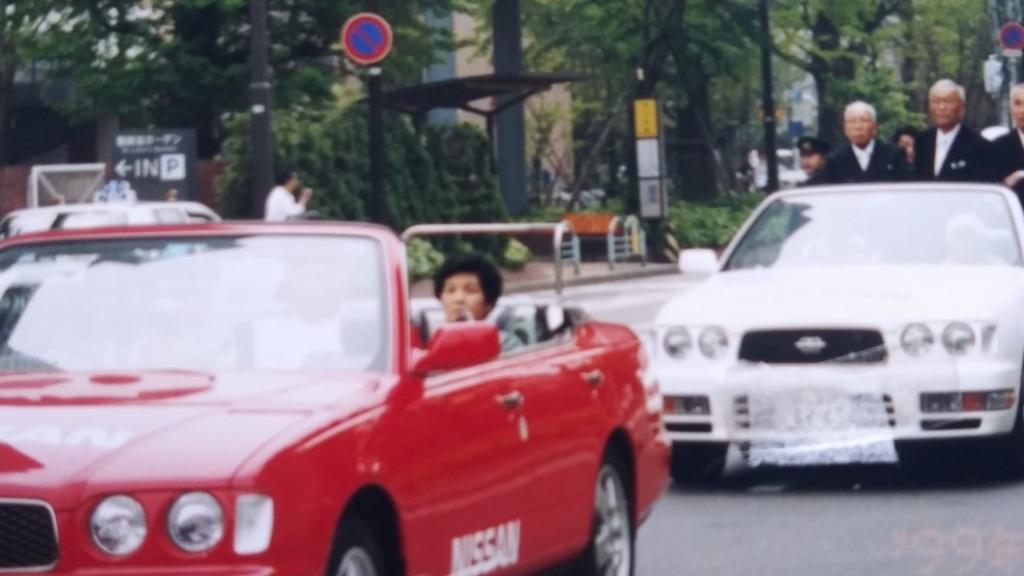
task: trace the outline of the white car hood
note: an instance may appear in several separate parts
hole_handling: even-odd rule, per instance
[[[865,267],[744,270],[720,273],[696,285],[667,303],[657,315],[656,325],[721,325],[727,327],[788,327],[837,325],[882,327],[916,321],[997,320],[991,316],[1010,300],[1024,297],[1024,268],[976,266],[891,266],[887,267]]]

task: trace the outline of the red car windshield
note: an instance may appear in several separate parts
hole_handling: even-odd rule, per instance
[[[0,371],[194,370],[208,372],[243,371],[384,371],[388,360],[387,305],[382,250],[374,240],[339,236],[247,236],[237,237],[103,240],[15,247],[0,252]]]

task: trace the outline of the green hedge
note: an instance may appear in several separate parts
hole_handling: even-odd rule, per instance
[[[764,198],[763,194],[751,193],[732,198],[722,198],[706,201],[691,202],[683,201],[674,202],[670,208],[670,221],[681,247],[697,247],[720,248],[726,245],[752,212]]]
[[[273,121],[276,161],[288,164],[296,170],[304,186],[311,186],[316,192],[310,207],[330,219],[365,220],[370,192],[365,109],[359,106],[323,111],[297,110],[276,112]],[[452,222],[460,217],[460,190],[453,184],[451,175],[445,173],[445,161],[428,153],[429,149],[404,118],[391,117],[387,123],[386,143],[388,203],[393,225],[400,230],[418,222]],[[223,150],[227,166],[218,186],[218,207],[225,216],[234,217],[242,215],[245,196],[250,188],[248,115],[239,115],[230,120]]]
[[[468,125],[424,129],[418,133],[404,116],[388,114],[386,130],[386,185],[391,225],[399,231],[418,223],[487,222],[507,222],[508,216],[498,190],[490,144],[483,131]],[[331,220],[366,220],[370,193],[366,109],[357,105],[346,108],[276,111],[273,118],[276,161],[294,167],[304,185],[316,191],[310,208]],[[217,202],[220,213],[228,218],[245,217],[245,204],[250,186],[249,115],[240,115],[230,119],[223,149],[226,168],[218,183]],[[435,239],[410,246],[410,273],[418,279],[432,274],[445,253],[474,249],[490,254],[497,262],[510,267],[522,267],[523,252],[503,238],[467,238],[467,244],[447,239]]]

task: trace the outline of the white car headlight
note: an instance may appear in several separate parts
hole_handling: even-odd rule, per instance
[[[140,503],[131,497],[118,495],[106,498],[94,510],[90,520],[90,531],[94,544],[105,553],[116,556],[126,556],[136,551],[144,543],[147,533],[147,528],[144,510]]]
[[[968,324],[961,322],[953,322],[947,326],[943,332],[942,339],[943,345],[949,353],[958,356],[966,354],[976,344],[976,336],[974,331]]]
[[[224,534],[224,520],[222,508],[214,497],[204,492],[191,492],[180,496],[175,502],[168,513],[167,528],[171,540],[181,549],[188,552],[203,552],[211,549],[219,543]]]
[[[663,341],[663,347],[666,353],[672,358],[681,359],[686,355],[693,346],[693,342],[690,333],[686,328],[679,327],[669,329],[665,335]]]
[[[905,352],[912,356],[918,357],[926,355],[931,349],[934,344],[935,340],[933,332],[926,324],[909,324],[904,330],[901,337],[901,344]]]
[[[267,550],[270,544],[273,531],[274,515],[274,508],[273,501],[270,497],[254,494],[245,494],[237,497],[235,509],[234,550],[236,554],[243,555],[259,554]]]
[[[724,354],[728,347],[728,336],[722,328],[714,327],[708,327],[701,332],[699,339],[699,347],[702,353],[709,358],[714,359]]]

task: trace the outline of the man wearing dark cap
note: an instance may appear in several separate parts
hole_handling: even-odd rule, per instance
[[[798,147],[800,154],[800,167],[809,177],[802,185],[805,186],[820,184],[824,174],[825,162],[829,149],[828,143],[816,137],[805,136],[798,140]]]

